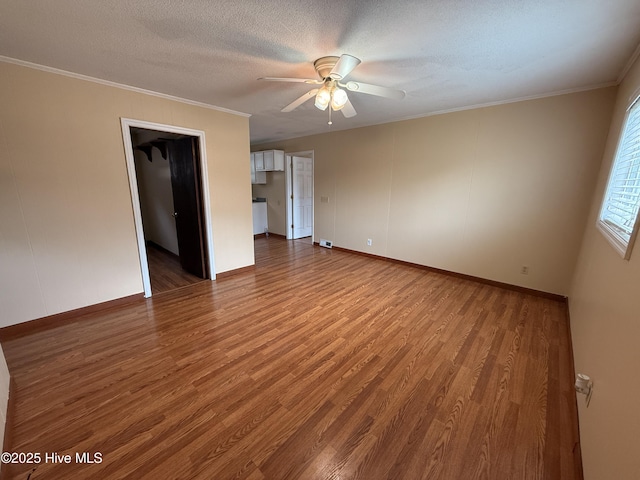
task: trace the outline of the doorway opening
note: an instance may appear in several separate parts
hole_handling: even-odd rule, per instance
[[[287,239],[309,238],[313,243],[314,219],[314,152],[310,151],[286,153],[286,196],[287,200],[286,204],[287,230]]]
[[[132,120],[122,119],[123,134],[142,276],[145,297],[208,279],[215,279],[208,190],[204,136],[204,132],[170,126]]]

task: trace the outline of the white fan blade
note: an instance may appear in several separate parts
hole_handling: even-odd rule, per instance
[[[329,74],[329,77],[335,80],[340,80],[346,77],[356,67],[361,63],[361,60],[357,58],[347,54],[343,54],[339,59]]]
[[[403,99],[405,96],[405,92],[401,90],[398,90],[386,87],[379,86],[358,82],[350,81],[345,84],[344,87],[351,91],[389,98],[399,100]]]
[[[311,91],[307,92],[297,99],[282,109],[281,112],[289,112],[293,110],[315,96],[319,89],[312,89]]]
[[[354,108],[349,99],[347,101],[341,110],[341,111],[346,118],[350,118],[356,115],[357,113]]]
[[[262,77],[257,80],[271,81],[282,82],[301,83],[314,84],[320,84],[324,82],[320,80],[309,79],[295,78],[268,77]]]

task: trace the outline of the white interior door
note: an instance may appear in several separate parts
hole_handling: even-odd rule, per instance
[[[311,236],[313,232],[313,160],[309,158],[294,156],[292,158],[292,190],[293,198],[292,203],[293,219],[293,239]]]

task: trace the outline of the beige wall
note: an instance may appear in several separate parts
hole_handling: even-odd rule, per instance
[[[315,150],[315,217],[314,240],[321,238],[332,240],[338,246],[558,294],[567,295],[605,142],[615,96],[615,88],[607,88],[351,130],[335,132],[258,146],[253,149],[280,148],[288,152]],[[529,275],[520,274],[523,265],[529,266]],[[320,203],[321,195],[329,198],[329,203]],[[374,240],[371,248],[365,244],[368,238]]]
[[[206,135],[215,265],[217,273],[253,264],[253,255],[249,153],[249,118],[140,93],[6,63],[0,63],[0,241],[0,327],[143,292],[120,121],[121,117],[202,130]]]
[[[590,405],[586,407],[583,396],[578,397],[581,439],[585,476],[587,480],[640,478],[640,457],[638,453],[640,434],[640,384],[636,377],[640,364],[640,252],[640,245],[637,241],[629,261],[624,261],[596,228],[596,220],[625,115],[632,93],[640,94],[640,60],[636,62],[620,86],[596,189],[591,201],[591,209],[569,297],[574,354],[576,371],[590,375],[594,381],[594,391]]]

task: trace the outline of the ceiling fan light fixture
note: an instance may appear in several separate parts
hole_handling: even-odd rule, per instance
[[[259,80],[282,82],[304,83],[319,86],[310,90],[283,108],[281,112],[290,112],[313,98],[315,107],[323,111],[329,110],[329,124],[331,124],[331,111],[340,111],[346,119],[357,115],[348,95],[351,91],[390,99],[399,100],[403,99],[406,95],[405,91],[386,87],[359,82],[349,81],[342,83],[347,76],[361,63],[360,59],[347,54],[343,54],[339,57],[335,56],[329,56],[318,58],[313,64],[319,78],[313,79],[305,78],[263,77]]]
[[[345,91],[339,88],[335,88],[332,93],[331,100],[331,106],[334,111],[338,111],[342,109],[348,101],[348,97]]]
[[[323,86],[316,95],[315,106],[319,109],[325,111],[331,100],[331,93],[327,87]]]

